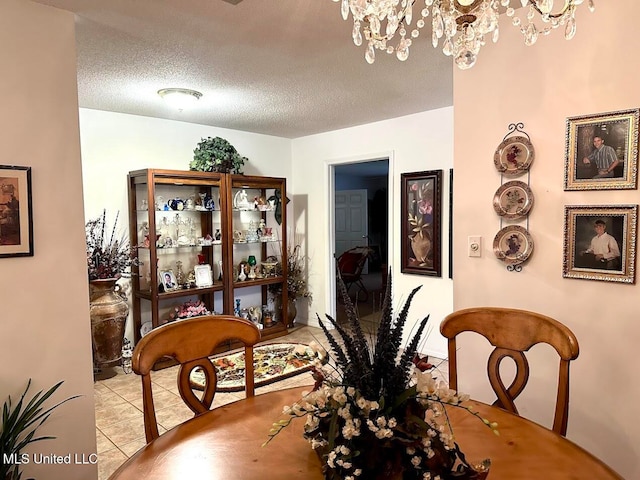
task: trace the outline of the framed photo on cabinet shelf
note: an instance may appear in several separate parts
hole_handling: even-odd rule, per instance
[[[33,227],[31,193],[31,167],[0,165],[0,258],[7,257],[33,256]]]
[[[637,189],[638,147],[638,132],[639,108],[621,111],[573,117],[568,118],[566,123],[565,174],[564,190],[568,190]]]
[[[209,264],[204,264],[200,265],[196,265],[194,268],[195,279],[196,287],[208,287],[213,285],[213,277],[211,267]]]
[[[179,288],[176,278],[172,270],[160,271],[160,278],[161,284],[165,292],[173,291]]]
[[[441,246],[442,192],[442,170],[436,170],[401,174],[401,272],[406,273],[441,277]]]
[[[563,272],[563,277],[626,283],[635,283],[635,265],[638,205],[613,205],[609,206],[565,206]]]

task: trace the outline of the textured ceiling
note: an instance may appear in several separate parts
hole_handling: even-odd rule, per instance
[[[429,28],[425,27],[411,49],[407,62],[381,52],[373,66],[364,61],[364,47],[356,47],[351,40],[352,21],[342,21],[339,4],[329,0],[245,0],[236,5],[220,0],[33,0],[39,3],[71,11],[76,14],[79,103],[81,107],[176,120],[291,138],[367,123],[452,105],[452,62],[431,46]],[[166,87],[190,88],[202,92],[203,96],[190,111],[172,111],[155,92]]]

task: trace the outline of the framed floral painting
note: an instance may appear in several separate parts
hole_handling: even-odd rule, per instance
[[[31,167],[0,165],[0,258],[6,257],[33,256],[33,227],[31,193]]]
[[[567,278],[574,278],[626,283],[635,283],[635,259],[637,228],[638,205],[580,206],[565,206],[564,243],[563,276]]]
[[[442,196],[442,170],[436,170],[401,174],[401,272],[406,273],[441,277],[441,246]]]
[[[566,191],[581,190],[622,189],[637,189],[638,149],[638,125],[640,109],[620,111],[567,118],[566,129],[565,174],[564,186]]]

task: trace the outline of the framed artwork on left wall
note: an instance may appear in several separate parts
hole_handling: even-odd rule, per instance
[[[406,273],[441,277],[441,236],[442,202],[442,170],[407,173],[401,174],[401,272]]]
[[[33,231],[31,189],[31,167],[0,165],[0,258],[26,256],[33,256]]]

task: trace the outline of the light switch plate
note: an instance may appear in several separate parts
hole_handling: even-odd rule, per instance
[[[481,257],[482,245],[481,236],[468,236],[468,257]]]

